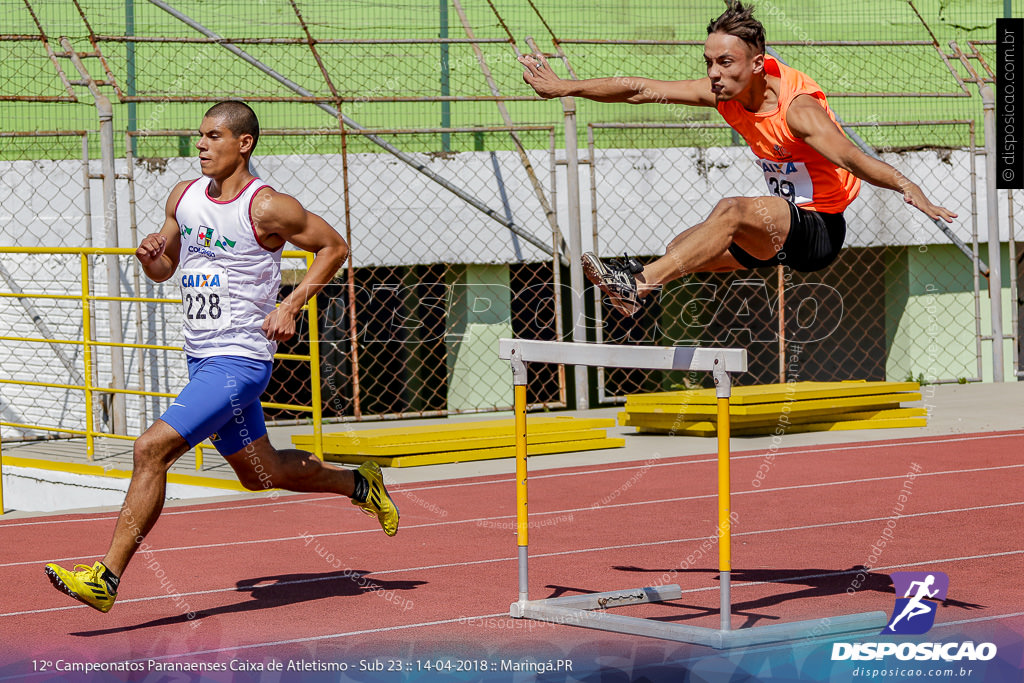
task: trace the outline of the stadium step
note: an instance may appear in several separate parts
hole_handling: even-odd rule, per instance
[[[751,436],[787,433],[927,426],[926,408],[902,406],[904,402],[921,401],[920,386],[917,382],[880,382],[848,381],[844,382],[798,382],[782,384],[734,387],[730,401],[730,432],[736,436]],[[717,399],[713,388],[633,395],[628,396],[619,420],[621,425],[637,427],[639,433],[715,436],[717,426]]]
[[[353,430],[323,434],[324,458],[330,461],[357,464],[371,460],[383,466],[404,467],[515,457],[515,433],[514,420],[510,418],[450,424]],[[624,447],[624,439],[607,437],[607,428],[615,426],[615,420],[608,418],[576,418],[567,417],[527,417],[527,456]],[[292,442],[297,448],[312,450],[315,441],[312,434],[292,435]]]

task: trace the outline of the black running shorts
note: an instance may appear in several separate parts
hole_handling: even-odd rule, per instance
[[[836,214],[823,213],[802,209],[789,202],[791,221],[789,233],[782,248],[773,258],[761,260],[754,257],[735,244],[729,246],[729,251],[740,264],[749,269],[760,267],[781,264],[800,272],[812,272],[820,270],[831,264],[837,257],[844,243],[846,231],[846,224],[842,213]]]

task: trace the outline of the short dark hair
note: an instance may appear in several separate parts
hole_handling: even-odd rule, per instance
[[[708,24],[707,30],[708,34],[719,32],[737,37],[755,49],[756,53],[765,54],[765,34],[763,25],[753,17],[754,7],[750,6],[745,7],[739,0],[726,0],[727,10]]]
[[[247,134],[253,136],[253,148],[254,150],[260,134],[259,122],[255,113],[246,103],[236,100],[218,102],[206,112],[205,117],[222,117],[228,129],[237,137],[242,134]]]

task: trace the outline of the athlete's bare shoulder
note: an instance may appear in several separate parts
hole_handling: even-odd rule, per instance
[[[166,204],[166,208],[168,215],[173,215],[175,209],[181,197],[184,193],[188,186],[195,182],[195,178],[191,180],[184,180],[177,183],[171,191]]]
[[[264,186],[257,191],[253,198],[251,209],[251,217],[255,226],[272,233],[276,227],[299,220],[304,215],[305,211],[300,202],[291,195],[277,191],[269,186]]]
[[[274,249],[281,247],[298,227],[304,225],[306,220],[306,212],[299,201],[292,196],[275,190],[267,185],[256,192],[250,205],[250,219],[261,243],[267,248]]]

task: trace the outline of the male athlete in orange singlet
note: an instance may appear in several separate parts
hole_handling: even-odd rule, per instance
[[[578,96],[602,102],[672,103],[715,108],[746,141],[759,160],[772,196],[752,198],[731,197],[720,200],[705,221],[677,235],[667,247],[666,255],[643,267],[634,257],[603,264],[592,252],[583,255],[583,269],[588,279],[603,290],[619,310],[630,316],[640,309],[643,299],[666,282],[694,272],[722,272],[782,263],[804,273],[824,269],[836,259],[847,232],[843,212],[858,194],[861,180],[902,193],[905,201],[932,218],[951,222],[957,215],[931,202],[920,188],[890,165],[862,153],[842,133],[820,87],[808,76],[765,55],[764,27],[741,2],[730,0],[724,13],[708,25],[704,52],[708,77],[696,80],[662,81],[639,78],[604,78],[567,81],[556,77],[541,54],[519,58],[527,70],[523,78],[543,98]]]

